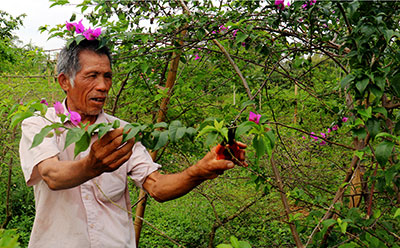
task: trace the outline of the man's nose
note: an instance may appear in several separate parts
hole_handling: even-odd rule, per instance
[[[99,76],[101,77],[98,77],[98,79],[96,83],[96,90],[103,92],[108,92],[109,88],[110,90],[111,84],[111,80],[103,76]]]

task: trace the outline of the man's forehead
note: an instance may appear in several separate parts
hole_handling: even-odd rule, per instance
[[[100,69],[100,67],[103,71],[105,67],[107,71],[108,69],[111,73],[111,63],[108,56],[105,54],[100,54],[93,51],[87,50],[85,50],[80,52],[79,57],[79,61],[82,68],[80,69]]]

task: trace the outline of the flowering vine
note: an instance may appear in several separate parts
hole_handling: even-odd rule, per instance
[[[332,128],[328,128],[326,131],[326,133],[322,132],[320,132],[320,137],[324,138],[318,144],[322,146],[327,144],[327,143],[324,139],[328,138],[329,134],[333,132],[333,131],[337,131],[339,128],[339,127],[336,123]],[[315,132],[310,132],[310,138],[315,141],[319,141],[320,139],[316,134]],[[348,121],[349,118],[347,117],[342,117],[341,121],[344,123]],[[303,139],[307,139],[307,137],[303,135],[302,138]]]

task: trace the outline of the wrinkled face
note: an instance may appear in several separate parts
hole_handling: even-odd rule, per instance
[[[81,67],[80,71],[75,74],[74,87],[70,86],[69,78],[66,88],[62,87],[67,93],[67,105],[70,110],[78,112],[82,117],[82,121],[88,120],[92,121],[96,119],[98,114],[100,113],[104,105],[109,90],[112,84],[112,73],[109,58],[105,55],[99,55],[92,51],[85,50],[79,53],[79,59]]]

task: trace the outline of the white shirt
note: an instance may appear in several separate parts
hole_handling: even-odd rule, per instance
[[[154,163],[144,146],[139,142],[134,144],[132,157],[118,169],[110,173],[105,173],[78,186],[70,189],[54,191],[50,189],[40,176],[36,165],[46,159],[57,155],[61,161],[78,160],[88,155],[90,148],[79,154],[74,160],[74,143],[64,150],[66,132],[50,138],[46,137],[40,145],[34,148],[30,149],[34,136],[45,126],[51,123],[41,117],[31,117],[22,122],[22,135],[20,143],[20,156],[22,169],[28,186],[34,186],[36,214],[29,244],[31,248],[62,247],[71,248],[77,247],[81,248],[88,247],[96,248],[101,247],[107,248],[136,247],[133,223],[131,213],[131,207],[127,182],[127,174],[140,188],[147,176],[161,167],[159,164]],[[116,118],[102,112],[97,118],[96,123],[113,122]],[[49,108],[46,116],[49,120],[60,122],[60,118],[56,115],[54,108]],[[96,134],[91,138],[91,144],[98,139]],[[121,121],[121,126],[127,123]],[[67,125],[72,125],[69,121]]]

